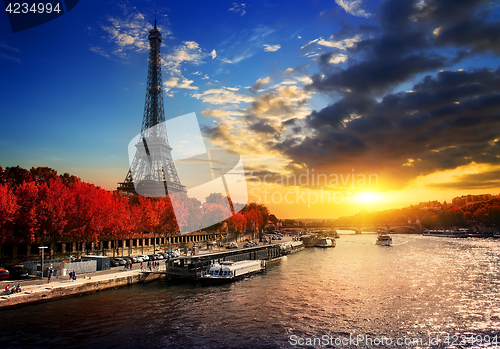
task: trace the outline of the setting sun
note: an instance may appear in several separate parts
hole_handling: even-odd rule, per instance
[[[355,199],[356,202],[362,204],[373,203],[380,202],[381,200],[381,194],[377,193],[369,192],[361,192],[356,194]]]

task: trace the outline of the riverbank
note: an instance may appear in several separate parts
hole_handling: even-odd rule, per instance
[[[44,302],[69,297],[122,287],[138,283],[142,283],[154,281],[159,279],[166,278],[166,273],[161,273],[141,272],[139,263],[133,265],[134,271],[126,270],[122,267],[114,267],[109,270],[99,271],[91,273],[77,275],[77,280],[73,281],[69,280],[69,276],[54,277],[49,284],[46,277],[43,279],[37,278],[22,280],[12,280],[0,281],[0,309],[4,309],[19,306]],[[231,253],[240,251],[241,245],[238,250],[219,249],[199,251],[199,256],[206,256],[212,253]],[[21,284],[22,292],[7,295],[4,290],[7,284],[11,286]],[[283,240],[279,240],[273,241],[273,245],[291,241],[291,237],[284,237]],[[159,260],[160,269],[156,271],[165,271],[165,261]]]
[[[68,297],[97,292],[105,290],[112,289],[138,283],[150,282],[164,277],[164,275],[151,273],[143,273],[139,270],[124,270],[123,267],[117,267],[110,270],[102,271],[86,274],[78,275],[76,280],[73,281],[66,277],[53,278],[49,284],[47,279],[25,280],[11,280],[1,282],[2,292],[0,299],[0,309],[4,309],[19,306],[38,303]],[[20,283],[23,292],[6,295],[4,289],[7,284],[11,286]]]

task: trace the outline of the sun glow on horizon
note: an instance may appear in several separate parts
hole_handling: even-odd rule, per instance
[[[355,199],[357,203],[363,204],[367,204],[380,203],[383,199],[381,194],[380,193],[370,192],[360,192],[356,194],[356,198]]]

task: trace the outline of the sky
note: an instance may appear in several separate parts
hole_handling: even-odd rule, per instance
[[[128,170],[128,143],[140,132],[146,91],[149,44],[147,37],[156,20],[163,38],[161,53],[166,120],[195,112],[207,147],[236,151],[241,156],[246,173],[249,199],[266,205],[279,218],[334,218],[368,210],[389,209],[431,200],[450,201],[454,197],[469,194],[500,194],[500,4],[496,1],[444,0],[347,0],[253,1],[248,3],[228,1],[80,1],[71,11],[49,22],[13,34],[5,11],[0,16],[0,166],[47,167],[70,173],[111,191],[123,180]]]

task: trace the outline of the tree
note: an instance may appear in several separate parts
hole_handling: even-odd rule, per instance
[[[2,259],[3,257],[3,244],[13,238],[13,230],[16,217],[18,213],[19,207],[17,203],[17,199],[14,193],[5,185],[0,185],[0,250],[2,253]]]
[[[488,212],[486,208],[485,207],[481,207],[481,208],[475,211],[473,215],[473,220],[481,224],[487,224],[488,222]]]
[[[267,224],[269,217],[269,211],[266,206],[253,202],[246,205],[241,211],[241,213],[248,217],[247,213],[251,211],[255,211],[255,217],[253,218],[253,222],[247,221],[247,227],[251,227],[262,230]],[[255,223],[259,223],[256,226]]]
[[[437,224],[437,215],[429,211],[425,213],[421,220],[421,224],[424,228],[428,228],[435,227]]]
[[[203,205],[203,225],[208,228],[205,230],[212,231],[220,231],[224,223],[224,220],[231,216],[231,212],[228,205],[222,205],[218,203],[212,203],[205,202]]]
[[[103,234],[100,238],[100,240],[114,241],[113,252],[113,258],[115,255],[118,239],[122,239],[134,229],[133,219],[136,217],[134,208],[135,206],[129,204],[129,200],[120,194],[110,196],[111,201],[109,202],[107,216],[109,217],[108,222],[104,227]]]
[[[70,187],[72,193],[68,207],[68,221],[66,233],[71,240],[77,244],[91,242],[97,243],[99,239],[103,234],[110,221],[110,206],[112,206],[111,194],[106,191],[91,184],[80,182],[76,182]],[[77,247],[77,256],[81,250]]]
[[[139,224],[141,233],[154,233],[159,226],[161,222],[161,218],[159,213],[157,209],[157,205],[154,198],[139,196],[138,199],[138,204],[140,207],[140,217]],[[144,253],[143,250],[142,248],[142,253]]]
[[[11,187],[16,187],[26,182],[32,182],[32,177],[29,171],[19,166],[16,167],[7,167],[3,175],[3,179],[4,183]]]
[[[500,226],[500,202],[497,202],[493,204],[493,205],[490,209],[489,213],[488,214],[490,220],[492,224],[499,226]]]
[[[29,171],[31,175],[33,181],[37,182],[38,183],[43,183],[48,182],[52,180],[56,180],[58,178],[57,173],[57,171],[51,168],[47,167],[38,167],[36,168],[32,167],[30,171]]]
[[[247,220],[245,216],[239,212],[234,214],[229,218],[228,217],[227,222],[229,230],[237,234],[238,235],[245,231],[246,227]]]
[[[16,235],[24,240],[24,242],[28,245],[34,242],[39,238],[40,226],[39,222],[41,214],[39,210],[39,186],[33,182],[22,182],[15,190],[15,194],[17,198],[17,202],[19,206],[18,215],[16,216],[15,227]],[[26,252],[29,253],[29,247]]]
[[[65,186],[57,176],[48,179],[48,183],[40,184],[39,197],[39,208],[40,215],[39,219],[40,231],[42,239],[49,236],[50,246],[49,252],[51,260],[53,257],[53,247],[57,240],[63,237],[68,218],[66,212],[67,205],[69,201],[70,193],[69,189]]]

